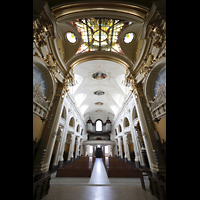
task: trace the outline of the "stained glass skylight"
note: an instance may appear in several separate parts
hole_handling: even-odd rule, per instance
[[[81,44],[76,54],[84,52],[93,51],[109,51],[124,54],[122,51],[118,41],[119,36],[122,30],[130,24],[130,22],[122,20],[117,19],[105,18],[84,18],[82,19],[77,19],[73,21],[67,22],[70,24],[74,26],[80,34],[82,38]]]

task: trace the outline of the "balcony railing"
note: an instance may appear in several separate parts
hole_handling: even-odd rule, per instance
[[[36,116],[43,117],[45,116],[46,117],[48,113],[47,109],[45,108],[37,102],[34,100],[33,101],[33,112]]]

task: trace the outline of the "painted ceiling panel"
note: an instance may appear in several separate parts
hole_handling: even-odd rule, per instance
[[[103,114],[108,115],[108,113],[113,113],[111,114],[116,115],[118,111],[122,104],[122,102],[127,94],[125,90],[124,86],[120,85],[124,77],[126,70],[123,66],[117,63],[111,61],[103,60],[93,60],[91,61],[87,61],[76,66],[73,71],[75,75],[75,79],[78,83],[74,91],[70,90],[71,93],[74,97],[77,105],[83,115],[89,111],[90,115],[99,113]]]

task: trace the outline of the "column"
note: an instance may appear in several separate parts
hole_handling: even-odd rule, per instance
[[[122,158],[123,158],[122,151],[122,141],[121,137],[122,137],[121,135],[118,139],[119,152],[119,156]]]
[[[135,162],[138,167],[140,166],[138,165],[140,165],[144,166],[144,162],[143,157],[141,151],[140,140],[138,138],[138,134],[135,128],[133,127],[137,125],[136,123],[139,121],[137,121],[135,124],[135,125],[131,122],[132,123],[131,128],[131,132],[133,140],[134,145],[135,157]]]
[[[141,144],[143,141],[142,135],[140,130],[135,130],[137,143],[139,147],[139,151],[140,163],[142,166],[145,166],[145,161],[143,155],[141,151]]]
[[[84,151],[85,148],[83,144],[82,143],[83,139],[81,137],[80,142],[81,147],[80,150],[80,157],[81,155],[85,156],[84,152],[85,150]]]
[[[73,155],[74,148],[75,140],[75,134],[73,133],[71,133],[72,137],[71,136],[72,140],[73,141],[71,141],[68,155],[68,159],[66,160],[71,161],[69,160],[73,159],[74,156]]]
[[[158,165],[157,165],[153,151],[154,150],[152,142],[155,142],[151,140],[151,134],[149,130],[148,123],[145,114],[146,114],[144,110],[143,106],[141,102],[141,97],[143,100],[144,96],[142,90],[142,86],[139,84],[137,84],[134,88],[133,95],[136,105],[136,109],[141,127],[141,131],[142,135],[145,145],[148,159],[151,171],[154,173],[157,173],[158,169]]]
[[[127,137],[127,133],[126,133],[124,134],[123,135],[124,147],[125,155],[125,159],[129,161],[130,161],[130,155],[128,146]]]
[[[53,122],[49,123],[50,122],[49,119],[46,123],[46,136],[45,133],[43,138],[47,143],[46,148],[46,150],[43,163],[42,164],[41,170],[44,174],[45,173],[49,170],[49,166],[55,142],[58,129],[59,121],[60,118],[63,105],[63,100],[61,96],[62,90],[61,91],[56,97],[57,104],[57,110],[55,104],[54,107],[52,107],[52,112],[49,114],[54,115],[54,117]],[[47,138],[48,138],[48,142],[47,142]],[[54,102],[55,103],[56,105],[56,102]],[[60,97],[59,95],[60,93]],[[48,133],[49,131],[49,135]],[[53,112],[55,113],[52,113]]]
[[[118,143],[118,139],[115,139],[115,145],[113,147],[113,154],[114,152],[113,156],[116,156],[114,155],[118,156],[118,147],[117,149]]]
[[[60,147],[58,158],[59,163],[62,163],[58,165],[61,167],[62,166],[64,159],[63,157],[65,145],[66,144],[66,140],[68,128],[68,126],[69,125],[65,124],[65,128],[64,128],[63,132],[62,136],[63,135]]]
[[[76,159],[79,154],[79,150],[80,140],[80,136],[77,136],[76,147],[75,157]]]
[[[105,157],[105,145],[102,145],[102,147],[103,157]]]
[[[56,150],[55,157],[53,162],[53,166],[56,166],[58,164],[59,154],[60,150],[59,152],[61,146],[61,142],[62,136],[63,127],[59,126],[56,139],[58,141],[58,145]]]

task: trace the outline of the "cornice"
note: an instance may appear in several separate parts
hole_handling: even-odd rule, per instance
[[[86,12],[91,11],[91,10],[96,12],[100,11],[109,12],[116,12],[130,15],[131,16],[138,17],[144,20],[148,12],[148,9],[140,6],[127,4],[114,2],[86,2],[82,3],[76,3],[65,5],[60,6],[52,9],[53,14],[55,17],[55,19],[57,19],[67,15],[71,15],[77,13]]]
[[[107,52],[99,51],[90,51],[92,52],[87,52],[78,54],[76,55],[66,63],[67,68],[69,68],[73,69],[78,65],[84,62],[90,61],[93,60],[107,60],[115,62],[121,65],[126,69],[131,68],[133,67],[133,63],[126,57],[125,56],[118,53],[111,52],[105,51]]]
[[[105,141],[107,140],[86,140],[88,141],[83,141],[82,144],[85,145],[115,145],[115,141],[109,140]]]

